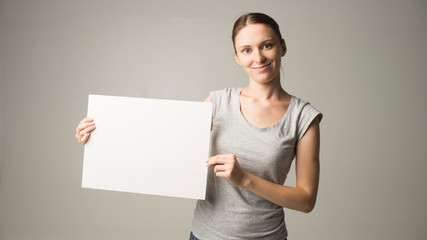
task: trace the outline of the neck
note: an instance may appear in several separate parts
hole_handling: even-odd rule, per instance
[[[250,79],[249,85],[243,89],[245,94],[246,95],[254,97],[260,100],[279,100],[288,95],[284,89],[282,87],[280,83],[280,77],[278,77],[278,78],[270,82],[266,83],[259,83]]]

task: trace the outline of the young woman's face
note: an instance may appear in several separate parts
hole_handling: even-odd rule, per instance
[[[249,24],[239,31],[235,38],[235,47],[236,51],[235,56],[237,63],[243,67],[249,76],[251,80],[260,83],[268,83],[274,81],[280,81],[280,75],[281,57],[285,55],[286,51],[285,43],[280,41],[273,29],[266,25],[262,24]]]

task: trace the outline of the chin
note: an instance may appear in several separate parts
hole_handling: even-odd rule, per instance
[[[255,82],[261,84],[268,84],[274,81],[271,79],[256,79],[256,78],[252,80]]]
[[[262,76],[264,77],[257,76],[253,76],[255,77],[250,78],[254,81],[261,84],[267,84],[273,82],[275,78],[274,76]]]

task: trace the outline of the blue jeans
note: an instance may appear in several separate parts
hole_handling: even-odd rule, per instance
[[[192,232],[190,232],[190,236],[189,240],[200,240],[194,236]]]

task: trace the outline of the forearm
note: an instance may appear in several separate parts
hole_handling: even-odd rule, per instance
[[[277,184],[268,181],[261,178],[245,172],[243,178],[242,185],[254,193],[278,205],[288,208],[308,213],[313,209],[316,202],[319,181],[320,171],[319,153],[320,143],[319,118],[315,118],[302,138],[298,143],[297,148],[295,164],[296,174],[296,187],[290,187]]]
[[[320,141],[319,136],[318,120],[315,119],[297,145],[297,150],[295,162],[296,176],[296,187],[285,186],[271,182],[251,174],[243,170],[238,163],[234,154],[229,154],[217,155],[208,159],[207,166],[215,166],[214,171],[217,177],[223,177],[228,179],[231,184],[238,187],[243,187],[271,202],[284,207],[308,213],[313,209],[316,201],[320,173],[319,152],[319,145]]]
[[[316,201],[317,189],[314,191],[310,191],[301,187],[292,187],[280,185],[263,179],[254,175],[250,174],[246,172],[245,180],[243,184],[243,187],[271,202],[286,208],[292,209],[303,212],[307,213],[311,211],[314,207]]]

